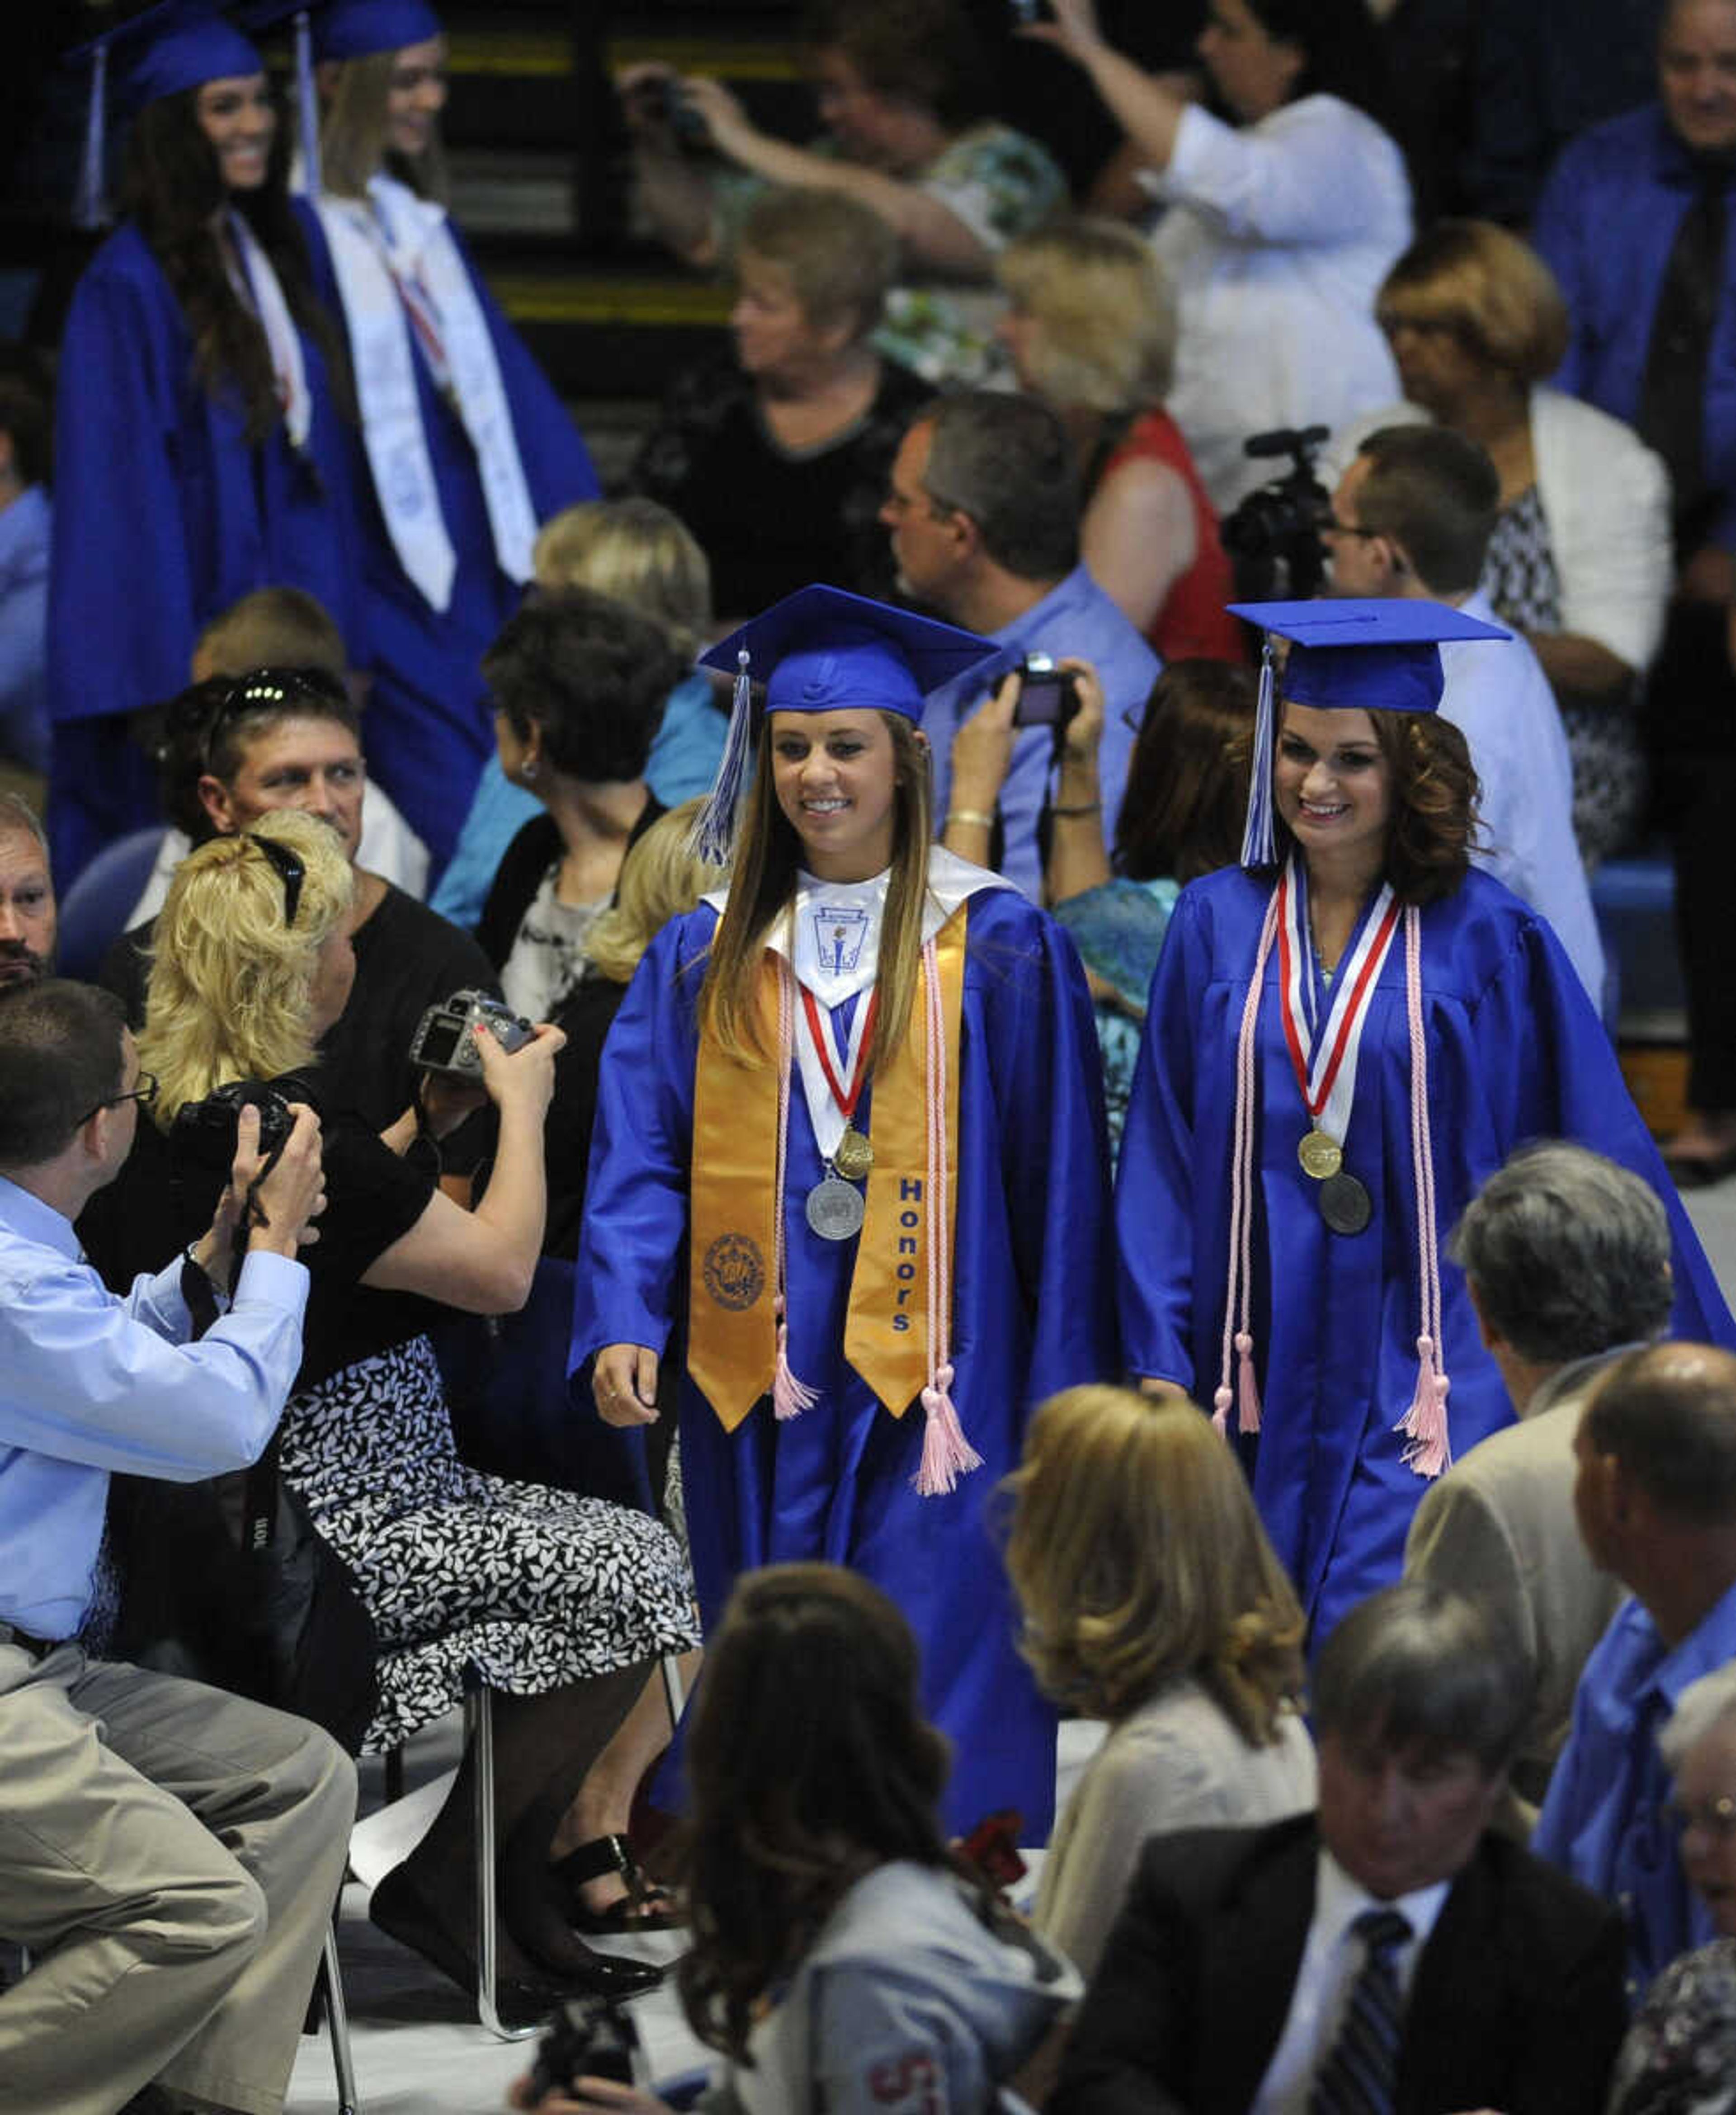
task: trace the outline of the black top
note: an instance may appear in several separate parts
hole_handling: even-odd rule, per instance
[[[320,1110],[327,1206],[318,1222],[320,1238],[299,1254],[311,1278],[297,1389],[310,1386],[363,1358],[410,1340],[430,1326],[444,1312],[437,1304],[415,1295],[362,1287],[360,1279],[374,1262],[421,1218],[437,1180],[433,1156],[415,1147],[403,1158],[392,1153],[364,1121],[351,1113],[323,1109],[328,1085],[291,1075],[275,1083],[287,1099],[309,1102]],[[123,1292],[140,1272],[154,1270],[208,1228],[221,1187],[220,1177],[201,1172],[177,1177],[171,1141],[152,1122],[140,1121],[132,1151],[117,1180],[92,1199],[77,1226],[88,1256],[111,1288]]]
[[[415,1030],[426,1007],[462,989],[480,989],[498,995],[498,980],[476,940],[390,882],[382,901],[353,936],[356,966],[354,990],[344,1013],[321,1044],[320,1094],[332,1107],[353,1112],[376,1133],[396,1120],[410,1104],[418,1078],[406,1057]],[[116,940],[103,961],[97,981],[121,998],[134,1030],[142,1025],[154,920]]]
[[[731,622],[745,618],[817,580],[882,600],[891,598],[896,582],[888,536],[878,521],[893,458],[914,416],[934,397],[932,387],[904,369],[883,361],[877,394],[861,421],[831,443],[799,452],[786,450],[771,436],[761,417],[751,379],[726,357],[680,375],[633,466],[628,488],[668,507],[691,530],[711,562],[714,608]]]

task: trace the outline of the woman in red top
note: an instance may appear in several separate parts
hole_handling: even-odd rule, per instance
[[[1045,398],[1062,415],[1076,441],[1087,502],[1082,524],[1082,553],[1091,573],[1164,658],[1244,659],[1238,626],[1224,608],[1234,594],[1230,564],[1220,540],[1216,516],[1196,472],[1185,438],[1161,405],[1170,383],[1176,323],[1172,291],[1146,242],[1131,229],[1105,220],[1061,219],[1011,244],[998,260],[997,274],[1012,305],[999,328],[1024,389]]]

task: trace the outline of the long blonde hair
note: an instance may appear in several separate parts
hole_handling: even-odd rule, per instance
[[[728,899],[712,943],[700,1000],[702,1025],[729,1057],[743,1062],[772,1062],[760,1037],[758,1000],[760,959],[772,928],[792,903],[801,851],[800,840],[779,805],[775,791],[768,714],[762,716],[754,775],[734,860]],[[878,1009],[866,1062],[876,1068],[904,1041],[916,991],[932,818],[931,762],[927,744],[903,714],[885,710],[879,714],[891,737],[895,770],[893,852],[886,902],[882,922],[877,977]]]
[[[419,195],[444,205],[450,192],[438,125],[432,131],[428,148],[413,160],[388,148],[387,98],[397,53],[387,50],[337,62],[336,82],[323,111],[320,138],[321,180],[324,190],[333,196],[356,199],[364,197],[369,181],[377,173],[389,173],[408,183]]]
[[[584,937],[581,950],[602,977],[619,985],[629,983],[650,943],[671,919],[694,908],[706,892],[723,884],[727,870],[700,860],[689,847],[694,824],[706,801],[700,795],[661,816],[630,849],[622,864],[613,902],[595,920]]]
[[[144,1025],[137,1039],[140,1065],[160,1081],[153,1116],[166,1130],[181,1106],[201,1099],[222,1083],[245,1078],[271,1079],[312,1062],[311,996],[321,949],[350,912],[354,872],[328,825],[296,810],[268,814],[242,833],[217,837],[188,856],[176,870],[155,929]],[[300,857],[305,874],[292,924],[286,924],[286,882],[258,839],[280,842]]]
[[[1047,1695],[1088,1714],[1120,1720],[1179,1676],[1198,1678],[1251,1746],[1276,1740],[1281,1708],[1301,1692],[1303,1618],[1294,1590],[1260,1523],[1239,1465],[1206,1415],[1191,1404],[1157,1401],[1123,1388],[1088,1384],[1061,1392],[1041,1406],[1028,1430],[1021,1465],[1003,1486],[1015,1504],[1005,1562],[1024,1613],[1020,1649]]]

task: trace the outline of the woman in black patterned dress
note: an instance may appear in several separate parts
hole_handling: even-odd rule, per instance
[[[474,1210],[465,1210],[441,1189],[436,1133],[474,1103],[475,1092],[431,1078],[416,1108],[378,1135],[337,1109],[323,1111],[328,1204],[314,1250],[303,1367],[281,1429],[281,1463],[326,1539],[354,1572],[382,1641],[381,1701],[364,1745],[388,1748],[451,1709],[474,1662],[496,1697],[497,1792],[507,1934],[535,1966],[594,1987],[632,1986],[646,1971],[591,1952],[573,1929],[631,1930],[666,1921],[645,1898],[624,1838],[636,1780],[668,1735],[654,1661],[697,1642],[690,1582],[674,1538],[648,1516],[593,1498],[479,1474],[459,1461],[426,1326],[443,1305],[486,1314],[523,1304],[541,1246],[545,1210],[543,1134],[561,1035],[548,1028],[512,1055],[479,1030],[482,1086],[500,1115],[492,1176]],[[203,847],[182,864],[159,920],[141,1044],[160,1080],[159,1125],[225,1080],[298,1077],[297,1098],[318,1099],[314,1045],[349,998],[350,869],[331,831],[314,818],[286,811]],[[374,1920],[467,1980],[469,1792],[463,1774],[429,1838],[375,1891]],[[161,1200],[162,1141],[155,1170],[141,1162],[135,1195]]]

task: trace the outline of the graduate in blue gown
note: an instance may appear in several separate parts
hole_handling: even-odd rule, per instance
[[[308,291],[306,254],[286,197],[287,140],[277,124],[259,53],[229,23],[180,0],[116,32],[114,58],[132,113],[126,157],[126,218],[97,253],[74,291],[58,364],[54,525],[48,617],[49,690],[55,723],[49,823],[57,878],[62,887],[112,837],[159,819],[152,765],[126,736],[124,716],[183,688],[201,627],[247,593],[264,585],[295,585],[314,595],[339,623],[353,658],[361,658],[358,537],[342,421],[334,397],[326,348],[342,364],[341,345]]]
[[[1129,1368],[1210,1403],[1244,1453],[1265,1525],[1297,1583],[1317,1641],[1356,1600],[1399,1576],[1408,1524],[1428,1478],[1514,1415],[1445,1240],[1477,1188],[1525,1140],[1562,1136],[1596,1149],[1651,1181],[1672,1214],[1678,1334],[1736,1345],[1736,1328],[1621,1076],[1608,1038],[1551,929],[1506,888],[1467,864],[1475,784],[1462,736],[1436,713],[1441,682],[1436,638],[1477,635],[1456,612],[1417,603],[1325,601],[1244,610],[1292,639],[1272,748],[1269,683],[1255,746],[1257,801],[1241,864],[1191,884],[1179,898],[1157,972],[1122,1147],[1116,1202],[1122,1335]]]
[[[874,1578],[902,1607],[922,1642],[925,1708],[955,1743],[949,1822],[964,1828],[997,1807],[1018,1807],[1029,1841],[1045,1840],[1053,1810],[1055,1720],[1013,1647],[1016,1619],[987,1519],[996,1480],[1015,1465],[1030,1410],[1051,1392],[1114,1370],[1104,1122],[1088,995],[1070,940],[1015,889],[932,844],[928,748],[915,724],[925,691],[992,650],[989,642],[827,589],[792,596],[707,658],[729,667],[745,644],[770,689],[730,892],[665,929],[635,976],[604,1053],[579,1268],[572,1368],[595,1357],[593,1393],[612,1423],[651,1417],[660,1355],[682,1343],[679,1419],[688,1535],[707,1629],[740,1572],[773,1560],[829,1558]],[[746,680],[740,682],[731,753],[745,741]],[[734,808],[728,755],[713,813]]]
[[[368,725],[369,764],[442,865],[451,853],[494,739],[480,660],[531,580],[531,543],[542,521],[600,489],[584,443],[550,383],[492,297],[434,193],[439,189],[437,117],[445,99],[445,43],[438,18],[422,0],[330,0],[312,22],[323,113],[313,202],[303,202],[320,294],[343,323],[355,373],[360,432],[352,436],[355,479],[361,493],[371,691]]]

